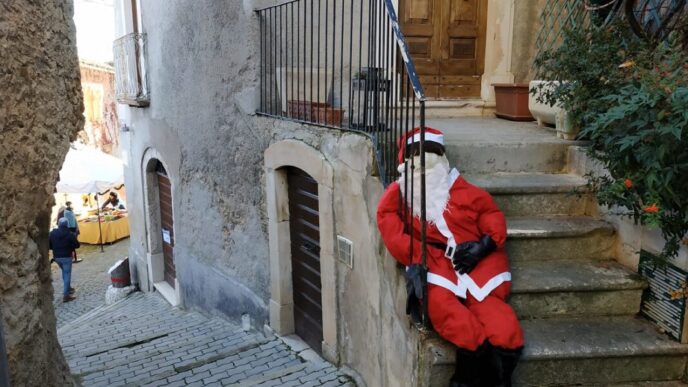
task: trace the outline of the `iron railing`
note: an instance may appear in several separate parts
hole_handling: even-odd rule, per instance
[[[358,131],[371,137],[375,148],[380,178],[385,186],[398,179],[398,153],[407,149],[399,144],[415,127],[420,129],[420,165],[415,165],[414,157],[404,164],[404,180],[399,182],[408,198],[400,200],[400,216],[406,224],[406,230],[412,239],[421,239],[422,262],[426,270],[425,156],[423,150],[425,142],[425,96],[405,39],[400,29],[396,12],[391,0],[294,0],[256,11],[260,22],[260,106],[257,114],[336,129]],[[420,189],[420,230],[415,230],[409,209],[413,209],[413,189]],[[408,253],[413,256],[413,242]]]
[[[150,102],[150,98],[147,80],[145,56],[146,42],[146,35],[139,33],[131,33],[114,41],[113,47],[115,74],[115,91],[117,102],[139,107],[148,106]]]
[[[395,10],[390,0],[294,0],[256,11],[260,21],[260,103],[258,114],[326,127],[363,132],[371,136],[375,145],[381,178],[386,186],[398,178],[397,165],[398,140],[414,127],[424,127],[425,96],[403,36],[400,30]]]

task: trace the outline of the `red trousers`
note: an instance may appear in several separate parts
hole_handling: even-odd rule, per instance
[[[524,342],[523,333],[515,313],[511,307],[505,301],[510,289],[510,282],[505,282],[491,292],[483,301],[479,302],[469,294],[466,300],[461,300],[452,292],[442,287],[428,283],[428,311],[430,319],[434,328],[443,338],[464,349],[473,351],[487,339],[494,346],[509,349],[516,349],[523,346]]]

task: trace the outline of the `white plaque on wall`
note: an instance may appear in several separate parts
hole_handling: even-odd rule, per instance
[[[171,244],[171,238],[170,231],[164,228],[162,230],[162,237],[164,242],[170,244]]]

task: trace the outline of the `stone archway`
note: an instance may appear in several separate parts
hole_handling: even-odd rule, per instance
[[[320,258],[322,285],[322,301],[323,331],[322,354],[329,361],[337,363],[339,358],[339,348],[337,326],[337,302],[333,196],[333,168],[320,152],[302,142],[294,140],[284,140],[271,145],[265,152],[266,189],[270,256],[270,282],[271,294],[269,308],[271,326],[277,334],[286,335],[294,333],[294,308],[290,242],[291,242],[287,176],[287,167],[295,167],[307,173],[318,183],[318,193],[320,232]]]
[[[172,213],[166,217],[170,218],[166,224],[161,208],[161,194],[159,173],[161,168],[169,173],[169,169],[158,151],[153,148],[148,148],[144,153],[141,166],[143,179],[144,215],[147,247],[146,252],[146,259],[148,270],[148,277],[149,291],[156,290],[173,306],[181,305],[181,293],[178,279],[176,277],[170,278],[166,262],[166,254],[174,243],[172,239],[166,241],[162,231],[165,230],[168,238],[174,238],[174,230],[166,230],[167,223],[172,223],[174,219],[173,201],[171,207]],[[166,172],[170,187],[169,191],[173,196],[175,183],[171,176]]]

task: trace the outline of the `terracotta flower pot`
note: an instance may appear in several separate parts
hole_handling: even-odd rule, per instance
[[[341,127],[342,123],[343,116],[344,110],[342,109],[326,106],[318,106],[313,109],[316,120],[317,123]]]
[[[309,101],[301,100],[288,100],[288,113],[289,117],[305,121],[311,122],[315,122],[317,117],[316,109],[319,107],[323,107],[328,105],[325,103],[321,103]]]
[[[495,89],[496,105],[496,116],[502,118],[515,121],[532,121],[534,120],[528,108],[529,90],[528,84],[493,84]]]

